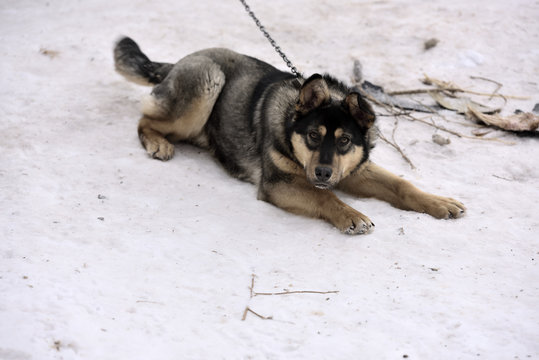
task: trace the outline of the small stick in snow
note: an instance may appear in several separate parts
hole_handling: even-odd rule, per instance
[[[393,107],[378,101],[370,95],[366,93],[361,93],[363,95],[376,104],[384,108],[394,116],[396,120],[392,135],[394,140],[394,136],[396,129],[398,118],[398,116],[403,116],[400,111],[398,111]],[[396,149],[401,155],[406,162],[410,165],[412,169],[416,169],[415,165],[411,161],[404,153],[400,146],[394,142],[389,141],[379,130],[377,135],[385,142]]]
[[[253,274],[252,273],[251,284],[251,285],[249,289],[250,289],[250,298],[253,298],[254,285],[255,277],[257,275]]]
[[[251,309],[250,309],[248,305],[243,312],[242,321],[245,321],[246,318],[248,313],[250,312],[260,318],[264,320],[268,320],[272,319],[272,316],[266,317],[259,314]],[[249,288],[250,292],[250,298],[252,298],[255,296],[254,287],[256,274],[252,274],[251,277],[251,284]]]
[[[449,82],[442,81],[435,78],[432,78],[425,74],[424,73],[425,78],[421,80],[425,85],[434,85],[439,89],[444,91],[453,92],[459,92],[481,96],[496,97],[500,97],[504,99],[510,98],[511,99],[525,100],[529,100],[529,97],[497,94],[479,92],[468,90],[463,89]]]
[[[137,300],[136,303],[147,303],[160,305],[164,305],[164,303],[160,302],[153,301],[147,300]]]
[[[302,294],[327,294],[338,293],[340,292],[335,290],[331,291],[324,291],[304,290],[292,291],[286,290],[282,292],[276,292],[272,293],[264,292],[255,292],[254,289],[255,279],[256,275],[252,273],[251,280],[251,286],[249,287],[250,291],[250,298],[253,298],[255,296],[268,296],[279,295]],[[264,320],[268,320],[273,319],[272,316],[266,317],[259,314],[254,311],[247,305],[243,313],[242,320],[243,322],[246,318],[248,313],[250,312]]]
[[[435,128],[441,131],[443,131],[461,138],[488,141],[494,141],[502,143],[508,145],[514,145],[515,143],[510,141],[506,141],[498,138],[494,138],[474,137],[465,135],[438,125],[433,122],[429,122],[423,119],[418,118],[410,114],[406,115],[410,121],[417,121]],[[438,116],[447,121],[450,121],[440,114],[435,114]]]
[[[476,80],[481,80],[493,83],[497,85],[496,89],[493,92],[489,99],[490,100],[492,99],[503,86],[503,84],[494,80],[487,78],[479,76],[470,76],[471,79]],[[504,99],[505,100],[506,100],[505,96]]]
[[[491,175],[496,178],[501,179],[507,181],[515,181],[511,179],[510,179],[500,176],[499,176],[495,174]]]
[[[380,131],[378,134],[379,138],[394,148],[400,153],[403,158],[410,166],[413,170],[417,168],[415,166],[412,162],[405,154],[398,144],[394,142],[389,141]]]
[[[391,96],[404,95],[423,94],[431,92],[440,92],[453,93],[457,92],[488,97],[491,99],[494,97],[499,97],[507,101],[507,99],[529,100],[530,97],[499,94],[497,93],[503,84],[487,78],[470,76],[473,79],[479,79],[495,83],[498,87],[491,93],[478,92],[464,89],[452,83],[439,80],[425,75],[425,79],[420,80],[426,85],[436,86],[436,89],[416,89],[406,90],[387,92],[387,94]]]
[[[271,296],[274,295],[278,295],[299,294],[307,294],[305,293],[312,294],[322,294],[339,293],[339,291],[312,291],[308,290],[290,291],[286,290],[288,291],[272,293],[264,293],[254,292],[254,296],[258,296],[260,295],[262,296],[267,295]]]
[[[392,115],[389,116],[402,116],[406,118],[411,121],[417,121],[440,130],[456,136],[462,138],[473,139],[477,140],[490,141],[495,141],[503,143],[509,145],[514,145],[514,142],[505,141],[497,138],[487,138],[467,136],[457,132],[435,124],[431,117],[431,122],[416,117],[409,113],[404,114],[400,111],[393,107],[378,101],[368,94],[364,94],[367,98],[377,105],[382,107]],[[390,142],[379,133],[380,138],[387,143],[392,146],[403,155],[403,152],[399,151],[397,147],[398,145]],[[442,115],[433,110],[433,116],[437,116],[440,117],[446,121],[450,121]],[[409,159],[403,158],[408,162]],[[427,106],[421,103],[421,105]]]
[[[259,314],[254,311],[248,307],[246,307],[243,314],[242,319],[242,321],[246,321],[245,320],[247,316],[248,312],[250,312],[260,318],[264,320],[271,320],[273,319],[272,316],[266,317]]]
[[[490,100],[493,97],[499,97],[505,100],[508,98],[512,99],[523,100],[529,100],[529,97],[517,96],[506,95],[494,93],[488,93],[476,92],[462,89],[458,88],[448,87],[441,87],[443,88],[431,89],[420,89],[402,90],[387,92],[387,94],[391,96],[406,95],[422,94],[433,93],[448,93],[459,92],[466,93],[474,95],[489,97]]]
[[[322,291],[304,290],[292,291],[286,290],[282,292],[269,293],[267,292],[255,292],[254,289],[255,279],[256,275],[252,273],[251,282],[251,286],[249,287],[250,291],[250,298],[253,298],[254,296],[265,295],[281,295],[309,293],[316,294],[320,294],[339,293],[339,291]]]
[[[250,298],[253,298],[254,296],[265,295],[278,295],[299,294],[311,293],[314,294],[322,294],[337,293],[340,291],[320,291],[304,290],[292,291],[286,290],[282,292],[269,293],[267,292],[255,292],[254,289],[254,280],[256,275],[252,273],[250,292]]]

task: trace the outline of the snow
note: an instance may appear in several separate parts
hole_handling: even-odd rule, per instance
[[[395,138],[417,167],[415,171],[390,147],[379,140],[372,159],[430,192],[454,197],[466,204],[469,213],[460,220],[443,221],[421,214],[399,210],[377,200],[340,197],[376,222],[373,234],[352,237],[343,235],[326,223],[289,214],[257,199],[254,186],[232,179],[209,155],[191,146],[177,145],[175,158],[164,163],[148,158],[138,141],[136,127],[141,98],[150,90],[127,82],[114,72],[111,53],[115,39],[129,34],[153,60],[173,62],[194,50],[221,45],[260,58],[286,70],[285,66],[248,17],[239,2],[117,0],[68,1],[4,0],[0,5],[1,32],[0,147],[0,359],[478,359],[535,359],[539,357],[539,176],[536,137],[521,137],[499,131],[486,135],[503,141],[482,141],[435,132],[449,137],[452,143],[443,147],[431,142],[435,129],[420,123],[400,120]],[[496,85],[469,77],[480,76],[504,83],[500,93],[529,97],[525,100],[508,99],[502,114],[511,114],[517,109],[531,111],[539,96],[539,2],[527,0],[428,1],[250,1],[251,7],[297,67],[306,74],[324,71],[350,82],[354,58],[361,61],[365,78],[390,90],[420,88],[423,74],[455,83],[468,89],[492,91]],[[447,111],[439,124],[472,137],[467,121]],[[249,296],[253,274],[255,292],[314,291],[339,293],[303,293]],[[390,137],[394,119],[380,116],[379,127]],[[433,37],[440,40],[437,46],[425,52],[423,42]],[[264,320],[251,313],[241,320],[246,307],[270,319]]]

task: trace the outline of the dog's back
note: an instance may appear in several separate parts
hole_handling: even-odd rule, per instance
[[[225,49],[208,49],[192,54],[206,56],[219,65],[224,74],[226,82],[215,104],[206,126],[206,131],[211,143],[211,148],[216,156],[233,176],[257,184],[260,180],[262,139],[268,134],[263,132],[263,112],[262,110],[271,95],[268,90],[269,85],[294,78],[292,74],[280,71],[268,64],[254,58]]]
[[[165,144],[162,151],[159,144],[152,146],[152,132],[144,128],[151,122],[153,127],[170,139],[188,141],[209,149],[233,176],[257,184],[261,175],[261,164],[260,160],[263,137],[260,110],[268,96],[268,90],[273,83],[294,79],[292,74],[280,71],[272,66],[255,58],[221,48],[214,48],[198,51],[185,57],[175,64],[153,62],[143,53],[135,42],[129,38],[123,38],[116,45],[114,52],[116,70],[130,81],[145,85],[155,85],[149,98],[144,102],[143,109],[145,116],[139,126],[139,134],[145,147],[152,149],[152,156],[165,160],[172,156],[173,148]]]

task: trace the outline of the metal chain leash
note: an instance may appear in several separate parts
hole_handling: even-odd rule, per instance
[[[259,20],[255,15],[248,5],[245,0],[238,0],[244,5],[245,9],[249,15],[254,21],[257,26],[270,43],[275,50],[281,57],[294,75],[297,77],[301,77],[302,75],[292,63],[281,49],[276,43],[275,41],[266,30]]]

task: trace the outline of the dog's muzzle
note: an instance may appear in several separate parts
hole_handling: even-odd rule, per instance
[[[324,166],[317,166],[315,169],[315,179],[314,186],[320,189],[327,189],[331,187],[331,185],[329,181],[330,180],[333,173],[333,171],[330,167]]]

